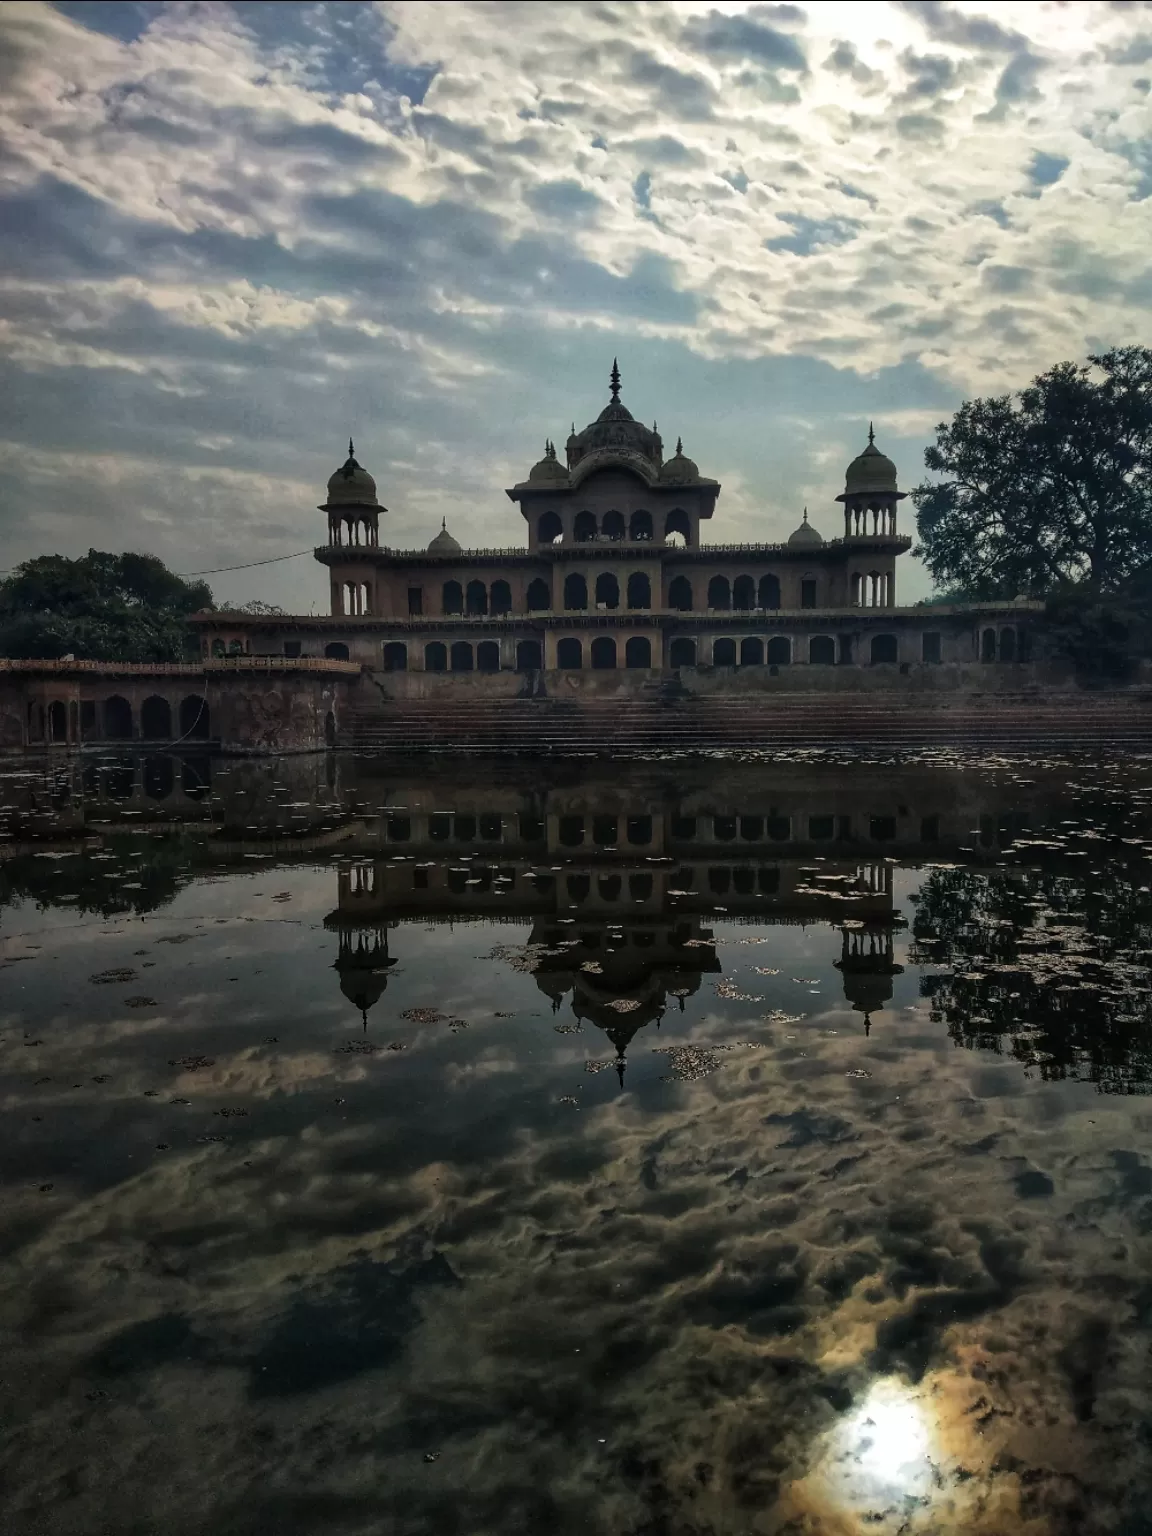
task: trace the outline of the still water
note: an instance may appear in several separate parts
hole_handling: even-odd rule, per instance
[[[1152,1153],[1149,1148],[1152,760],[966,759],[942,753],[913,762],[799,756],[775,762],[580,764],[120,758],[0,767],[0,1005],[4,1531],[10,1536],[312,1536],[671,1536],[1148,1533],[1152,1481]]]

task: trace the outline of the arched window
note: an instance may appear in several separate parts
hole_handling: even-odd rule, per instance
[[[614,669],[617,664],[617,653],[615,640],[608,636],[598,636],[591,642],[591,666],[595,669]]]
[[[511,612],[512,604],[511,589],[509,583],[503,580],[497,580],[492,583],[490,595],[490,610],[493,615],[504,615]]]
[[[728,610],[731,606],[730,584],[727,577],[719,575],[711,579],[708,586],[708,601],[707,605],[709,609]]]
[[[145,758],[142,775],[144,792],[150,798],[158,800],[167,798],[173,791],[175,780],[175,765],[172,757],[156,755]]]
[[[445,644],[440,642],[431,642],[425,645],[424,658],[424,666],[426,671],[433,672],[445,672],[447,668],[447,652]]]
[[[551,604],[551,591],[548,583],[537,576],[529,585],[527,592],[527,610],[532,611],[545,611],[549,609]]]
[[[652,664],[650,639],[643,636],[632,636],[626,641],[625,656],[625,666],[631,668],[648,668]]]
[[[778,577],[774,575],[765,575],[760,578],[758,593],[758,608],[769,610],[778,610],[781,604],[780,599],[780,585]]]
[[[604,516],[601,522],[601,531],[606,538],[613,541],[622,541],[625,536],[625,521],[623,515],[617,510],[610,510]]]
[[[645,610],[651,608],[651,587],[648,575],[643,572],[634,572],[629,575],[627,585],[627,607],[632,610]]]
[[[188,695],[181,701],[179,719],[181,737],[185,739],[203,740],[209,738],[209,712],[205,699],[198,695]]]
[[[219,638],[212,641],[211,653],[214,658],[221,658],[225,656],[226,652],[226,648],[223,640]]]
[[[721,638],[713,641],[712,656],[713,665],[720,666],[730,666],[736,664],[737,656],[735,640],[730,638]]]
[[[629,526],[629,536],[632,541],[651,541],[653,537],[653,524],[651,515],[647,510],[638,509],[632,513]]]
[[[668,593],[669,607],[674,610],[681,611],[691,611],[693,604],[693,594],[690,581],[684,576],[680,575],[673,578],[669,586]]]
[[[331,659],[342,660],[346,661],[350,659],[348,645],[342,642],[330,642],[325,647],[325,659]]]
[[[141,709],[141,734],[143,738],[151,740],[172,740],[172,715],[169,701],[159,696],[150,696],[144,700]]]
[[[470,642],[464,641],[452,642],[450,654],[451,668],[452,672],[471,672],[474,668],[473,648]]]
[[[443,583],[442,593],[442,610],[445,615],[457,615],[463,613],[463,592],[459,582],[454,580]]]
[[[755,604],[756,590],[754,580],[750,575],[742,575],[736,578],[732,588],[732,605],[734,609],[744,611],[751,610]]]
[[[835,644],[833,638],[826,636],[815,636],[810,639],[809,646],[809,660],[811,664],[831,665],[835,664]]]
[[[565,577],[564,586],[564,605],[566,610],[571,611],[586,610],[588,605],[587,586],[584,576],[577,573],[572,573]]]
[[[616,576],[608,571],[600,574],[596,579],[595,590],[595,599],[597,607],[604,607],[610,609],[616,609],[619,605],[619,585]]]
[[[620,899],[622,888],[622,878],[618,875],[598,876],[597,885],[598,896],[601,900],[607,902],[615,902]]]
[[[740,665],[744,666],[751,665],[763,665],[764,656],[763,643],[758,637],[748,637],[741,640],[740,653]]]
[[[789,638],[784,636],[775,636],[768,641],[766,658],[769,665],[789,664],[791,660],[791,642]]]
[[[653,818],[649,815],[633,815],[626,818],[626,832],[627,842],[634,846],[646,846],[651,843],[653,834]]]
[[[696,643],[693,639],[686,637],[677,637],[672,640],[670,648],[669,658],[671,667],[696,667]]]
[[[478,643],[476,654],[477,669],[482,672],[498,672],[500,668],[500,650],[498,642],[490,640]]]
[[[133,735],[133,723],[131,706],[126,698],[114,695],[104,701],[103,712],[104,735],[107,740],[131,740]]]
[[[235,638],[229,642],[228,651],[229,656],[238,656],[243,654],[244,650],[242,642]]]
[[[582,644],[578,638],[566,637],[559,640],[557,647],[557,664],[559,668],[573,670],[582,668]]]
[[[999,659],[1003,662],[1014,662],[1016,658],[1016,634],[1014,628],[1001,628],[999,643]]]
[[[466,594],[466,610],[468,614],[477,616],[486,614],[488,610],[488,601],[487,590],[484,583],[478,580],[473,580],[468,583]]]
[[[685,545],[689,544],[691,539],[691,523],[687,513],[682,508],[675,508],[666,515],[664,527],[664,534],[667,541],[673,534],[682,537]]]
[[[871,640],[870,653],[871,664],[895,663],[898,658],[897,638],[890,634],[874,635]]]
[[[574,537],[576,542],[589,542],[595,539],[597,530],[595,516],[589,511],[585,510],[577,513],[574,524]]]
[[[540,643],[534,640],[518,641],[516,653],[516,670],[520,672],[539,670],[542,665]]]
[[[537,525],[537,542],[543,545],[555,543],[562,539],[563,529],[560,517],[553,511],[547,511],[540,516]]]
[[[48,709],[48,727],[49,739],[54,742],[63,742],[67,740],[67,711],[63,701],[56,700],[51,702]],[[147,709],[147,702],[143,708]]]
[[[997,639],[995,629],[988,628],[983,631],[981,649],[981,661],[992,662],[996,660],[996,645]]]
[[[389,642],[383,646],[383,668],[386,672],[403,671],[407,670],[407,645],[402,642]]]

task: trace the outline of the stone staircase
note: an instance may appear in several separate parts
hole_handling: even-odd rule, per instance
[[[431,701],[375,701],[358,705],[345,717],[338,745],[368,753],[458,752],[582,756],[606,756],[676,752],[692,754],[856,746],[906,751],[938,747],[1006,749],[1030,751],[1152,747],[1152,695],[1127,692],[1051,695],[996,695],[914,699],[905,694],[770,694],[686,695],[656,679],[636,698],[571,701],[551,698]]]

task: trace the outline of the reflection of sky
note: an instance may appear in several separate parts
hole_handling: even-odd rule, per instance
[[[1131,1407],[1145,1402],[1146,1331],[1128,1323],[1147,1288],[1140,1234],[1152,1185],[1138,1095],[1100,1094],[1090,1082],[1047,1082],[1009,1055],[957,1047],[916,996],[921,972],[901,936],[893,1002],[875,1013],[870,1037],[845,1000],[838,927],[710,918],[722,969],[630,1040],[624,1091],[610,1069],[613,1044],[492,949],[526,943],[533,923],[406,922],[387,930],[393,965],[367,1024],[340,989],[333,912],[344,853],[289,865],[257,859],[189,878],[159,910],[111,917],[22,901],[5,907],[0,932],[1,1318],[22,1392],[0,1470],[16,1493],[15,1536],[93,1528],[201,1531],[372,1529],[626,1532],[695,1526],[731,1536],[806,1520],[805,1533],[1080,1533],[1076,1486],[1090,1494],[1101,1532],[1134,1508],[1149,1467]],[[895,869],[895,902],[911,917],[925,874],[910,864]],[[124,844],[127,855],[162,846],[145,832]],[[433,1023],[403,1017],[414,1007],[439,1010]]]

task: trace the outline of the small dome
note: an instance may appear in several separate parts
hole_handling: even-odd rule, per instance
[[[428,546],[428,552],[435,554],[456,554],[461,553],[461,546],[447,530],[445,522],[442,518],[442,528],[435,536]]]
[[[894,493],[898,491],[896,465],[875,447],[873,430],[870,424],[868,446],[851,462],[846,471],[845,494],[880,492]]]
[[[568,477],[567,470],[558,460],[554,444],[549,440],[546,444],[545,456],[530,470],[528,478],[530,482],[551,481],[566,481]]]
[[[808,522],[807,510],[805,507],[802,522],[790,536],[787,541],[788,548],[814,548],[824,545],[824,539]]]
[[[354,456],[353,442],[350,438],[348,459],[329,479],[327,489],[327,505],[362,505],[378,507],[375,481],[371,475],[359,465]]]
[[[675,455],[664,464],[660,472],[660,481],[667,483],[683,483],[698,480],[700,476],[697,464],[683,453],[682,442],[678,437]]]

